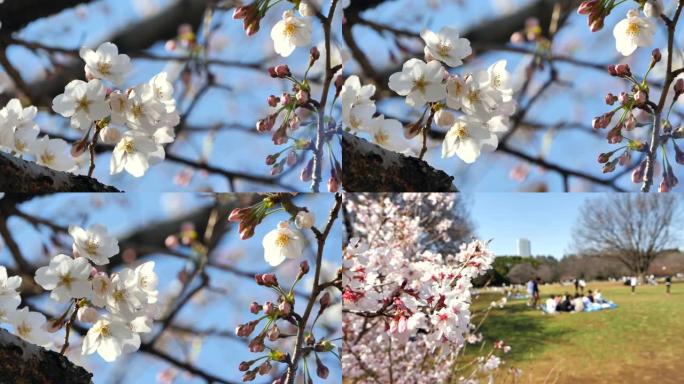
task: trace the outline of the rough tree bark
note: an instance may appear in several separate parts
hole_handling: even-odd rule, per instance
[[[343,133],[342,138],[343,171],[342,182],[345,190],[349,192],[390,192],[394,191],[417,192],[458,192],[453,183],[453,178],[442,171],[436,170],[422,160],[386,150],[365,140],[348,133]]]
[[[0,191],[6,192],[23,193],[77,192],[120,192],[116,188],[102,184],[95,179],[85,176],[75,175],[70,173],[55,171],[32,162],[20,159],[9,154],[0,152]]]
[[[67,358],[54,351],[50,351],[35,345],[28,343],[16,336],[3,329],[0,329],[0,384],[92,384],[92,374],[70,362]]]

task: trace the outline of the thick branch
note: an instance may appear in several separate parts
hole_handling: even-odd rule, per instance
[[[344,168],[342,183],[346,191],[353,192],[379,192],[396,191],[419,192],[458,192],[453,183],[453,178],[442,171],[434,169],[425,161],[386,150],[351,134],[343,133],[342,140],[342,152]]]
[[[0,328],[0,383],[23,383],[46,384],[56,383],[87,384],[92,383],[92,374],[70,362],[67,358],[54,351],[49,351],[36,345],[28,343]]]
[[[66,172],[55,171],[32,162],[20,159],[5,153],[0,153],[0,191],[22,193],[35,193],[39,192],[43,193],[56,192],[120,192],[116,188],[100,183],[96,179],[85,176],[76,175]]]
[[[2,22],[2,29],[0,29],[0,33],[4,34],[8,34],[19,30],[32,21],[58,13],[66,9],[73,7],[82,3],[88,3],[93,0],[9,0],[0,4],[0,19]]]

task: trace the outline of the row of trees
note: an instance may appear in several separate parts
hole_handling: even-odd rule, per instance
[[[498,256],[495,260],[491,270],[476,282],[481,285],[487,284],[495,286],[506,284],[521,284],[538,277],[544,282],[554,282],[571,280],[577,278],[588,280],[605,280],[633,274],[623,263],[608,257],[585,255],[572,255],[565,256],[559,260],[551,256],[524,257],[518,256]],[[644,274],[659,276],[670,275],[678,273],[684,273],[684,254],[675,249],[661,251]]]

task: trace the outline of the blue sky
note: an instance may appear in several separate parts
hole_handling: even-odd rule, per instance
[[[96,223],[104,224],[119,238],[139,227],[145,227],[151,222],[170,218],[209,203],[208,196],[200,194],[63,194],[36,198],[21,207],[25,212],[47,218],[60,225],[76,224],[86,226]],[[249,279],[209,268],[211,285],[226,290],[225,294],[208,293],[187,305],[177,318],[176,323],[203,329],[213,328],[232,331],[236,325],[254,319],[248,310],[250,301],[274,300],[275,296],[268,290],[258,286]],[[273,269],[264,262],[261,240],[266,233],[275,228],[278,222],[287,218],[282,212],[268,216],[257,229],[253,238],[243,241],[238,238],[236,231],[229,232],[218,246],[215,255],[219,261],[249,272],[276,272],[280,282],[289,286],[298,270],[299,260],[290,260]],[[239,362],[254,358],[243,342],[231,339],[213,337],[183,352],[173,338],[168,341],[168,349],[175,356],[182,356],[186,353],[197,353],[196,365],[220,377],[237,381],[241,376],[237,369]],[[98,355],[92,355],[84,360],[86,368],[95,374],[95,383],[114,383],[121,373],[121,382],[147,384],[156,382],[156,374],[169,365],[142,353],[135,353],[112,364],[106,363]],[[45,265],[48,259],[42,250],[44,244],[51,248],[47,231],[36,232],[22,220],[14,218],[8,224],[24,255],[36,264]],[[160,278],[160,301],[178,283],[176,277],[185,264],[186,260],[152,255],[149,260],[156,260],[155,270]],[[341,227],[339,219],[331,232],[324,256],[323,276],[327,282],[341,264]],[[316,225],[322,227],[334,202],[332,194],[302,195],[297,196],[296,203],[310,208],[316,217]],[[35,302],[43,309],[55,313],[65,309],[49,299]],[[339,363],[322,355],[330,369],[331,378],[340,376]],[[12,259],[6,246],[0,248],[0,265],[12,265]],[[340,329],[340,311],[330,310],[328,316],[334,329]],[[204,381],[181,375],[175,383],[202,383]],[[313,254],[308,250],[303,256],[313,265]],[[47,255],[52,256],[69,250],[51,249]],[[298,286],[304,291],[312,284],[306,280]],[[296,308],[305,305],[304,300],[299,300]]]
[[[476,234],[483,239],[493,239],[490,245],[495,254],[502,255],[517,255],[517,238],[528,238],[531,242],[531,250],[533,255],[551,255],[559,259],[565,254],[573,251],[572,231],[578,219],[583,203],[589,199],[601,198],[605,194],[597,193],[478,193],[476,194],[466,194],[466,202],[476,226]],[[683,230],[679,230],[680,236]]]
[[[523,237],[531,241],[533,255],[552,255],[560,258],[568,249],[572,236],[572,229],[577,219],[579,209],[587,198],[600,196],[599,194],[529,193],[477,193],[469,196],[471,215],[476,225],[476,233],[484,239],[492,239],[491,248],[496,254],[505,255],[517,255],[517,239]]]

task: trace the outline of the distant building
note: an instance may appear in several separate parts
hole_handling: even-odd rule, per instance
[[[522,257],[527,257],[531,256],[531,244],[529,240],[524,238],[519,238],[518,241],[518,255]]]

